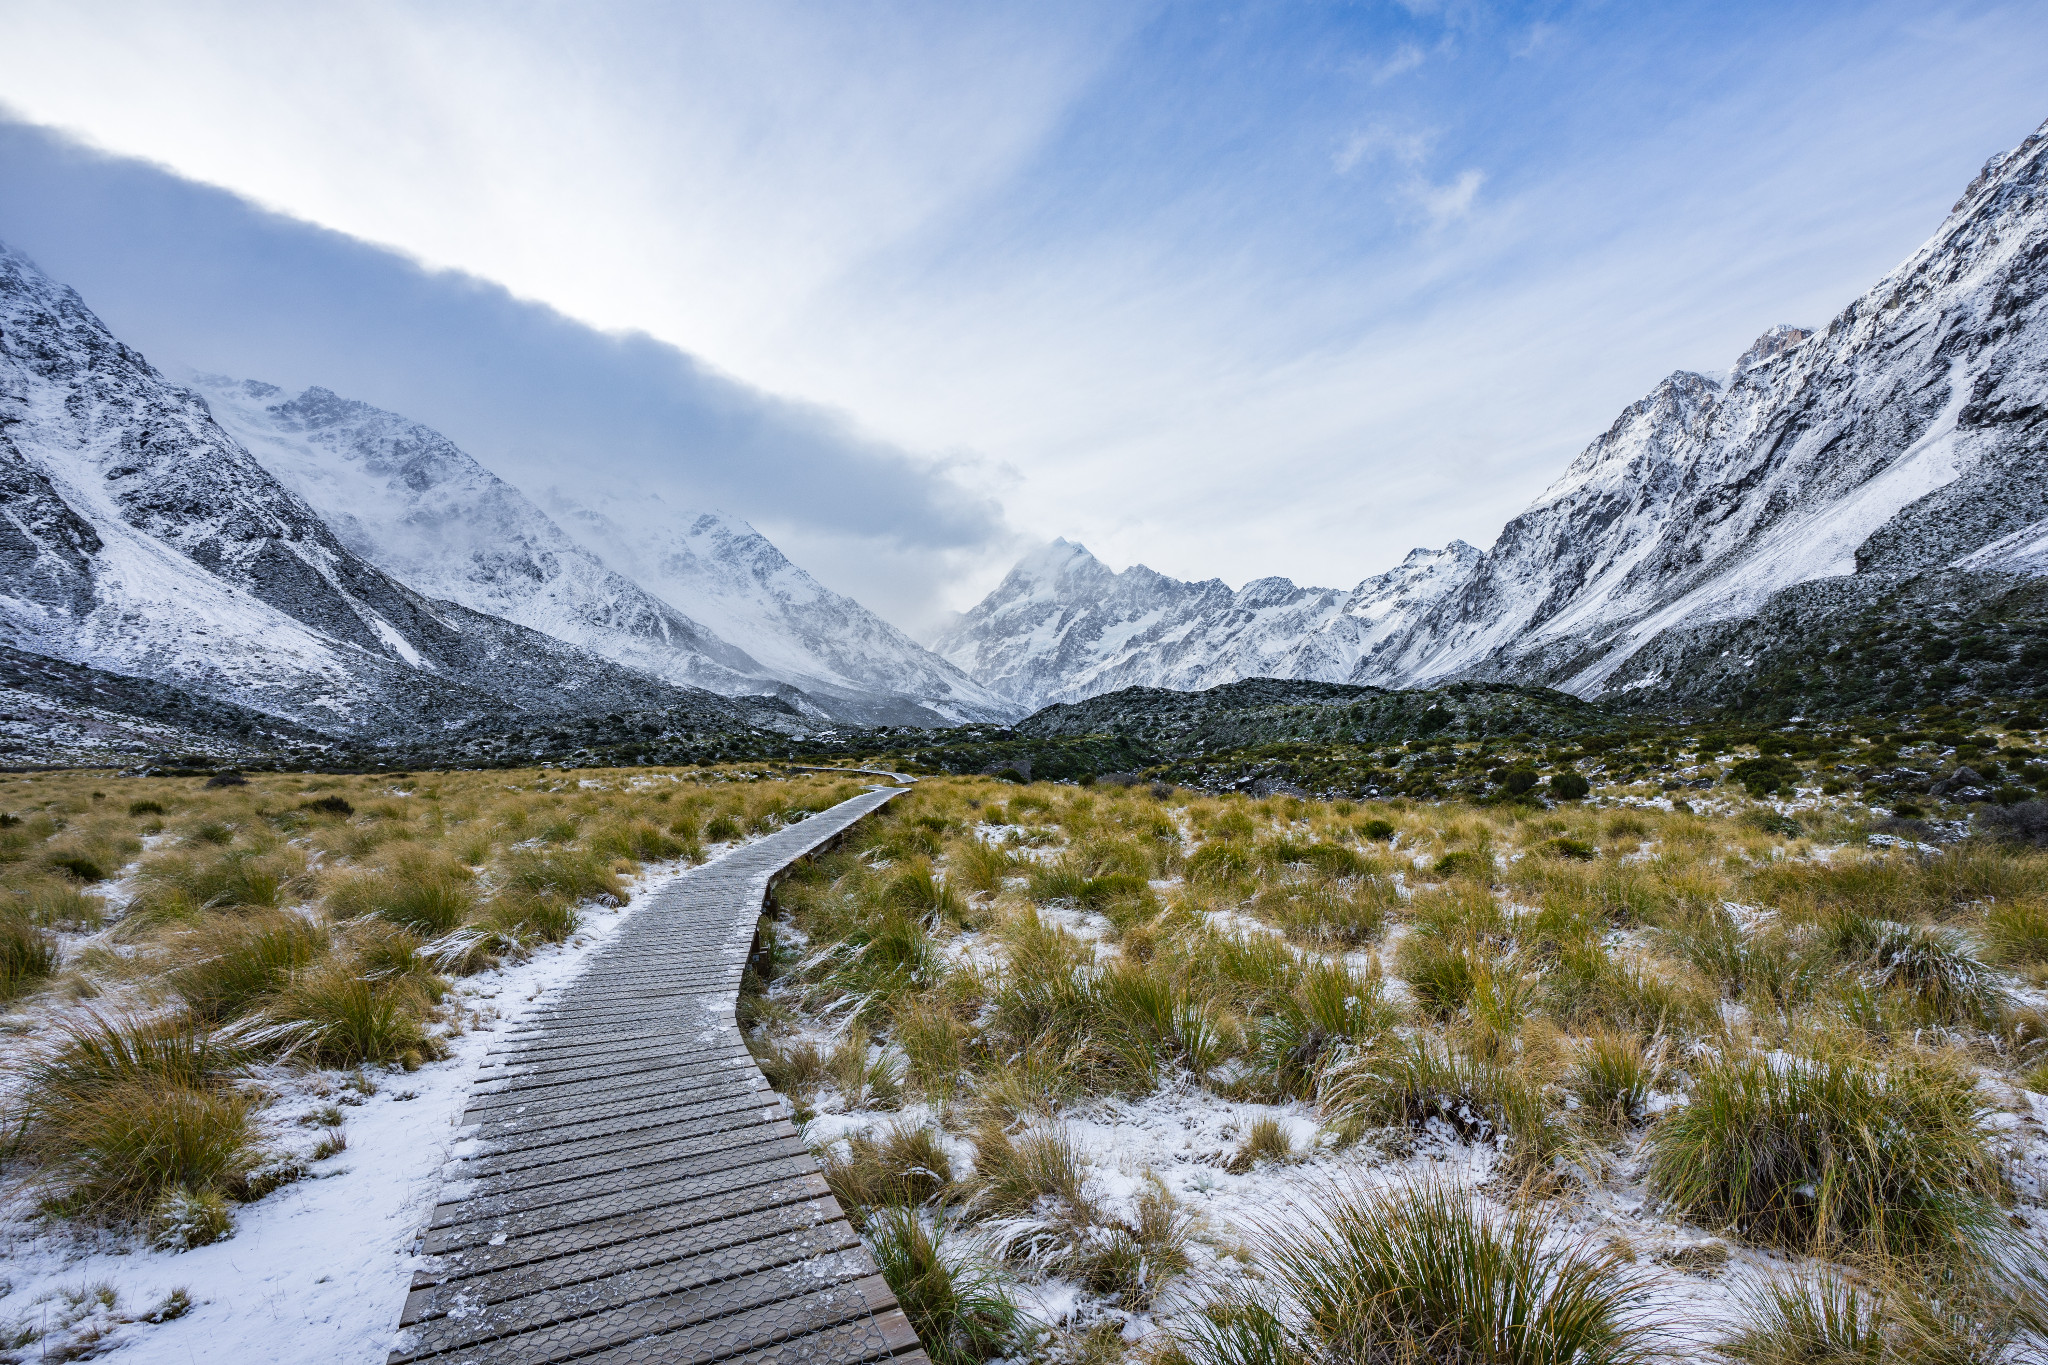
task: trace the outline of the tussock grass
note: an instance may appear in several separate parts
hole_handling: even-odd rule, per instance
[[[0,904],[0,1002],[16,999],[54,975],[60,966],[60,952],[56,939],[21,906]]]
[[[196,1018],[220,1023],[244,1016],[266,998],[285,988],[299,972],[311,966],[329,950],[328,930],[298,915],[285,912],[270,912],[244,917],[222,918],[189,931],[180,945],[184,962],[171,971],[167,980]]]
[[[1058,1200],[1071,1209],[1087,1209],[1080,1155],[1070,1135],[1061,1127],[1046,1128],[1013,1138],[999,1122],[984,1122],[974,1132],[975,1168],[966,1184],[969,1206],[977,1215],[993,1217],[1019,1216],[1033,1212],[1042,1200]]]
[[[1879,1064],[1835,1047],[1801,1055],[1742,1052],[1693,1063],[1690,1102],[1653,1126],[1648,1146],[1650,1186],[1674,1209],[1710,1227],[1732,1226],[1753,1240],[1800,1253],[1964,1256],[1996,1213],[1992,1198],[2001,1184],[1981,1101],[1967,1072],[1945,1059],[1903,1053]]]
[[[1292,1143],[1284,1127],[1274,1117],[1266,1116],[1257,1120],[1249,1127],[1227,1166],[1233,1173],[1242,1173],[1250,1170],[1260,1161],[1290,1162],[1296,1157]]]
[[[238,1190],[259,1161],[251,1119],[252,1101],[228,1084],[244,1070],[245,1051],[188,1019],[107,1018],[90,1014],[65,1030],[62,1044],[29,1066],[22,1103],[21,1147],[34,1163],[46,1206],[62,1215],[108,1221],[138,1222],[167,1191],[183,1189],[194,1194]]]
[[[1332,1075],[1324,1087],[1323,1110],[1337,1120],[1363,1126],[1420,1129],[1435,1127],[1469,1143],[1498,1142],[1504,1149],[1504,1171],[1526,1181],[1543,1175],[1570,1144],[1559,1117],[1547,1097],[1543,1078],[1527,1067],[1458,1048],[1445,1039],[1419,1033],[1364,1054]]]
[[[1447,1186],[1421,1185],[1382,1191],[1330,1190],[1307,1225],[1267,1225],[1259,1257],[1266,1276],[1260,1288],[1218,1297],[1178,1326],[1178,1348],[1197,1365],[1298,1365],[1333,1360],[1404,1362],[1488,1362],[1494,1365],[1630,1365],[1650,1358],[1651,1339],[1644,1315],[1646,1282],[1608,1255],[1583,1246],[1547,1247],[1552,1228],[1546,1216],[1528,1210],[1486,1213],[1469,1194]]]
[[[878,1265],[926,1351],[938,1365],[971,1365],[1007,1354],[1017,1345],[1021,1318],[996,1271],[969,1259],[952,1255],[939,1224],[928,1222],[911,1207],[893,1207],[880,1210],[867,1227],[868,1243]]]
[[[954,1188],[955,1178],[950,1159],[932,1128],[896,1125],[881,1135],[856,1134],[846,1139],[844,1154],[834,1149],[825,1153],[825,1179],[856,1225],[863,1226],[871,1210],[884,1207],[925,1205],[944,1199]]]

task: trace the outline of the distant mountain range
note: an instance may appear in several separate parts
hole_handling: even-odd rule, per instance
[[[648,711],[710,731],[801,730],[839,724],[941,724],[1012,717],[1017,711],[856,604],[824,589],[743,522],[713,514],[677,513],[672,541],[642,545],[604,523],[600,511],[557,504],[580,538],[443,437],[418,423],[315,387],[293,396],[264,383],[208,377],[176,384],[112,335],[79,297],[0,245],[0,644],[16,662],[0,683],[24,715],[0,718],[0,730],[34,729],[54,704],[88,705],[107,679],[144,679],[170,692],[125,692],[130,713],[148,696],[168,734],[195,718],[268,718],[280,735],[380,742],[530,719]],[[651,577],[652,588],[607,562],[591,542]],[[678,602],[713,615],[744,644],[704,625]]]
[[[1063,539],[1032,554],[927,648],[805,573],[744,521],[598,485],[521,491],[427,426],[317,387],[293,394],[259,381],[208,376],[174,383],[112,335],[76,294],[0,245],[0,757],[160,749],[218,738],[234,752],[387,744],[507,760],[568,743],[632,752],[736,753],[768,732],[998,722],[1133,687],[1198,691],[1257,677],[1399,689],[1469,681],[1556,688],[1587,698],[1749,705],[1773,694],[1871,708],[1967,687],[2016,694],[2048,686],[2048,124],[1978,175],[1931,240],[1822,329],[1774,327],[1722,374],[1676,372],[1628,409],[1484,552],[1455,540],[1345,589],[1175,580],[1140,566],[1115,572]]]
[[[1988,686],[2032,687],[2031,641],[2045,637],[2039,583],[2048,563],[2048,124],[2014,150],[1989,162],[1927,244],[1822,329],[1773,327],[1723,375],[1676,372],[1624,412],[1483,554],[1457,541],[1341,592],[1262,578],[1234,593],[1219,582],[1183,583],[1139,566],[1112,574],[1081,547],[1061,540],[1021,561],[996,590],[936,639],[935,650],[1022,708],[1069,702],[1132,685],[1194,689],[1261,675],[1414,689],[1460,678],[1552,686],[1589,698],[1629,693],[1686,702],[1754,701],[1765,677],[1825,686],[1866,705],[1917,693],[1912,661],[1884,648],[1921,620],[1995,607],[1980,646],[2008,665]]]

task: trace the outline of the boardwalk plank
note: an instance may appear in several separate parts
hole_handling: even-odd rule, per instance
[[[770,880],[896,794],[880,789],[841,804],[685,874],[646,901],[575,980],[525,1018],[486,1058],[422,1245],[430,1258],[405,1302],[393,1365],[517,1365],[743,1361],[745,1365],[836,1365],[889,1359],[927,1365],[916,1339],[743,1043],[732,1012]]]

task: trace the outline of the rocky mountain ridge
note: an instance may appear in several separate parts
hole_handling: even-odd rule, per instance
[[[1219,580],[1185,583],[1139,565],[1113,573],[1083,547],[1061,539],[1022,560],[989,596],[954,622],[933,644],[935,651],[1029,711],[1133,686],[1196,691],[1251,677],[1286,677],[1338,682],[1350,680],[1360,660],[1469,577],[1481,553],[1460,541],[1439,550],[1416,549],[1400,565],[1346,590],[1298,586],[1283,577],[1258,578],[1234,592]]]
[[[1356,589],[1339,612],[1327,592],[1264,579],[1233,595],[1222,583],[1183,584],[1138,568],[1115,575],[1064,541],[1028,558],[936,646],[997,691],[1035,702],[1076,699],[1131,684],[1194,688],[1261,673],[1404,689],[1469,678],[1558,687],[1587,698],[1638,692],[1717,704],[1755,698],[1756,680],[1835,634],[1866,632],[1879,603],[1912,600],[2028,602],[2023,584],[2048,568],[2048,124],[2016,148],[1989,161],[1930,241],[1822,329],[1772,327],[1723,376],[1677,371],[1623,413],[1484,553],[1445,551],[1442,567],[1402,580],[1421,555]],[[2032,628],[2023,623],[2009,649],[2023,653]],[[1306,606],[1256,617],[1257,603]]]
[[[648,545],[646,508],[661,501],[649,492],[634,495],[641,515],[616,519],[553,488],[545,493],[548,511],[430,427],[316,386],[294,396],[259,381],[199,375],[194,382],[221,423],[269,470],[314,508],[352,550],[425,594],[519,623],[661,680],[731,695],[774,694],[812,717],[855,723],[937,724],[1010,715],[999,700],[853,601],[825,590],[745,522],[719,513],[663,512],[673,528],[665,545]]]
[[[705,723],[744,731],[753,719],[799,720],[786,704],[737,706],[702,690],[665,683],[523,626],[414,591],[342,543],[325,521],[223,430],[200,395],[172,383],[106,329],[75,292],[48,279],[28,259],[0,245],[0,643],[21,654],[162,684],[198,698],[275,718],[290,728],[350,738],[449,727],[507,715],[568,716],[654,708],[698,715]],[[21,687],[57,676],[28,670]]]

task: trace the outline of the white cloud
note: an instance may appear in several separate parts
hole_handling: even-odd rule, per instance
[[[1436,224],[1440,225],[1463,217],[1470,213],[1478,193],[1486,178],[1481,170],[1470,168],[1462,171],[1445,184],[1434,184],[1427,181],[1416,181],[1408,191]]]
[[[1384,123],[1374,123],[1349,135],[1331,159],[1338,174],[1348,174],[1362,164],[1385,158],[1406,166],[1417,166],[1426,159],[1438,136],[1436,130],[1399,131]]]

